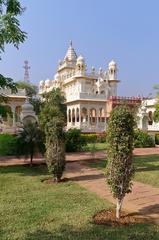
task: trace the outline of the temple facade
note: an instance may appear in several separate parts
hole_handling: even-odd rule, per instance
[[[78,128],[85,132],[102,132],[106,130],[107,114],[108,116],[107,108],[107,104],[110,98],[117,96],[117,86],[119,82],[117,75],[117,64],[112,60],[108,65],[107,69],[103,70],[100,68],[97,72],[93,66],[89,72],[88,72],[85,60],[82,55],[78,56],[77,55],[71,43],[63,60],[59,62],[56,74],[55,74],[53,79],[48,79],[44,81],[40,81],[39,88],[39,94],[50,91],[54,88],[60,88],[64,95],[66,100],[67,110],[67,129],[72,128]]]

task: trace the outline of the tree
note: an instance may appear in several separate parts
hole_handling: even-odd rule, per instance
[[[134,173],[134,169],[132,163],[133,142],[134,134],[134,128],[135,124],[134,117],[133,113],[125,106],[120,106],[113,109],[111,113],[108,125],[107,137],[109,142],[107,155],[108,161],[106,172],[107,182],[110,188],[114,198],[117,199],[116,212],[116,217],[119,221],[123,200],[126,194],[131,192],[132,184],[131,180]]]
[[[37,98],[38,88],[37,86],[30,83],[28,83],[23,81],[20,81],[16,82],[16,84],[17,88],[24,89],[26,90],[26,94],[29,98],[29,101],[32,106],[33,104],[34,110],[37,116],[40,112],[40,109],[42,104],[41,100],[38,96]]]
[[[33,158],[35,153],[37,152],[44,153],[45,148],[44,145],[44,136],[42,132],[38,126],[37,123],[33,123],[29,122],[30,123],[25,124],[22,131],[17,138],[17,155],[22,156],[20,155],[25,155],[26,157],[30,157],[30,164],[32,167],[33,162]]]
[[[17,83],[16,81],[17,88],[24,89],[26,90],[26,95],[31,98],[35,97],[37,94],[38,90],[37,86],[30,83],[29,83],[22,81],[18,81]]]
[[[53,178],[54,182],[59,182],[61,179],[65,166],[65,141],[64,128],[66,120],[66,106],[64,103],[64,98],[61,94],[60,89],[53,89],[52,91],[44,95],[44,97],[45,101],[41,110],[40,119],[40,121],[42,129],[44,129],[46,142],[45,141],[46,153],[46,161],[48,168],[49,172],[53,175]]]
[[[74,152],[81,151],[86,144],[87,144],[86,139],[85,137],[81,135],[81,130],[76,128],[73,128],[69,129],[66,133],[66,151],[69,152]]]
[[[26,38],[26,33],[20,29],[20,25],[19,21],[17,17],[22,14],[24,10],[18,0],[0,0],[0,57],[1,59],[1,55],[5,48],[5,44],[13,44],[17,49],[19,46],[19,44],[24,42]],[[0,74],[0,89],[8,88],[14,91],[16,91],[16,85],[11,78],[7,78]]]

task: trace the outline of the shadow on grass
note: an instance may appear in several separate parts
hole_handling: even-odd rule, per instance
[[[55,232],[54,233],[47,230],[42,230],[40,229],[35,232],[31,233],[27,233],[25,237],[25,240],[120,240],[146,240],[155,240],[159,239],[159,233],[153,225],[142,224],[134,225],[127,227],[122,227],[114,228],[105,226],[93,225],[92,223],[92,226],[88,228],[78,228],[80,229],[75,228],[75,226],[68,225],[64,225]]]
[[[158,171],[159,169],[159,155],[147,155],[145,156],[139,156],[134,157],[134,158],[133,162],[136,170],[136,172],[153,171]]]
[[[159,171],[159,155],[153,154],[155,155],[151,155],[135,156],[133,159],[133,163],[135,167],[135,171],[137,172],[152,171]],[[89,160],[88,164],[90,167],[99,168],[97,169],[102,169],[106,168],[107,162],[107,160],[105,159],[102,160],[90,161]]]
[[[15,173],[20,175],[29,176],[35,176],[44,175],[48,175],[48,173],[47,169],[46,164],[41,164],[37,165],[32,165],[34,166],[26,165],[9,166],[1,166],[0,169],[0,174],[8,174]]]
[[[84,175],[72,177],[69,179],[72,181],[83,181],[92,180],[101,179],[105,178],[104,174],[100,173],[102,174],[96,174]]]

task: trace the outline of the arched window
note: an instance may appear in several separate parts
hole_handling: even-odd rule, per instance
[[[71,110],[69,108],[68,114],[68,118],[70,119],[68,119],[70,123],[71,121]]]
[[[72,122],[75,123],[75,109],[73,107],[72,112]]]
[[[92,124],[96,123],[96,121],[97,113],[95,108],[91,108],[93,109],[90,109],[90,123]]]
[[[88,117],[87,112],[87,110],[84,106],[81,111],[81,122],[86,122]]]
[[[149,111],[148,114],[148,125],[152,125],[153,123],[153,116],[152,111]]]
[[[77,108],[76,111],[76,119],[77,117],[76,121],[79,122],[79,108]]]

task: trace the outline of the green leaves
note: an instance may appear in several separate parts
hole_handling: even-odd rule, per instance
[[[134,171],[132,164],[132,156],[133,144],[134,130],[135,122],[133,114],[126,106],[119,106],[114,109],[111,114],[109,119],[107,135],[108,140],[109,144],[107,149],[108,151],[108,163],[106,171],[107,181],[113,194],[114,198],[121,200],[124,198],[125,194],[130,192],[132,186],[131,179],[133,175]]]
[[[17,16],[21,14],[24,10],[21,6],[18,0],[0,0],[0,61],[1,59],[1,55],[5,48],[5,44],[13,44],[17,49],[19,45],[19,44],[24,42],[26,38],[26,33],[20,29],[20,24],[18,18],[17,20]],[[16,86],[12,79],[11,78],[7,78],[0,74],[0,89],[8,88],[15,92],[17,91]],[[0,98],[0,102],[4,101],[4,98],[1,94]]]
[[[39,152],[44,153],[44,136],[42,132],[39,128],[37,124],[35,123],[30,123],[32,122],[25,124],[22,131],[18,137],[17,138],[17,155],[21,156],[22,155],[29,156],[31,159],[32,162],[33,157],[36,152]]]
[[[21,6],[18,0],[9,0],[7,1],[0,1],[0,14],[1,12],[0,21],[0,53],[4,52],[5,44],[12,44],[17,48],[18,48],[19,44],[24,42],[26,38],[26,33],[20,29],[20,25],[19,21],[16,17],[21,14],[24,10]]]
[[[65,166],[65,149],[64,128],[66,121],[66,106],[64,103],[64,98],[61,93],[59,89],[54,89],[50,92],[43,95],[44,99],[45,99],[41,110],[40,116],[40,120],[41,128],[44,130],[46,139],[46,144],[45,142],[46,150],[46,160],[49,172],[54,175],[54,180],[58,182],[60,179],[64,170]]]

